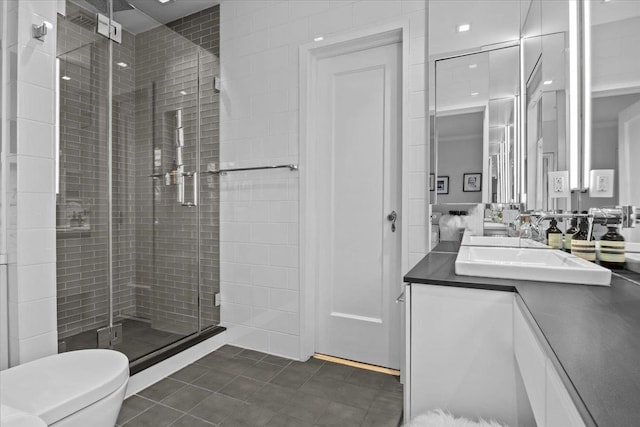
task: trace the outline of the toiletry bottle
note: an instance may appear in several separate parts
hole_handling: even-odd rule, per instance
[[[588,261],[596,262],[596,254],[595,243],[592,239],[588,241],[588,230],[589,226],[586,218],[583,217],[579,225],[579,231],[573,237],[571,243],[571,253]]]
[[[557,221],[553,218],[550,223],[550,227],[546,231],[547,245],[553,249],[561,249],[563,244],[562,239],[562,232],[557,226]]]
[[[599,261],[602,266],[612,269],[620,269],[624,268],[625,260],[625,241],[623,236],[619,234],[615,225],[608,225],[608,232],[601,237],[600,244],[600,249],[598,255]]]
[[[520,224],[519,233],[520,240],[525,239],[531,239],[533,238],[530,220],[530,217],[526,216],[521,220],[524,221]]]
[[[172,165],[172,168],[170,172],[169,171],[170,179],[170,185],[176,185],[177,183],[177,175],[178,167],[176,161],[174,161]]]
[[[567,230],[566,230],[564,242],[564,250],[567,252],[571,252],[571,242],[574,235],[579,231],[577,227],[578,219],[575,217],[571,219],[571,227]],[[574,211],[574,213],[578,213],[576,212]]]

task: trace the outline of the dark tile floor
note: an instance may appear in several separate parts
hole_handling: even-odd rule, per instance
[[[277,427],[300,426],[383,426],[396,427],[400,425],[402,414],[402,388],[397,377],[315,359],[302,363],[232,346],[225,346],[124,401],[117,424],[126,427],[143,426],[191,426],[273,426]]]
[[[184,336],[159,330],[152,328],[150,323],[133,319],[124,319],[120,322],[123,326],[122,341],[114,346],[113,349],[124,353],[130,361],[134,360],[149,353],[185,337]],[[83,349],[97,348],[97,330],[93,330],[80,333],[64,339],[64,350],[61,346],[61,351],[69,351]]]

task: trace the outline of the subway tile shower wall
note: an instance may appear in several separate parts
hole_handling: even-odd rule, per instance
[[[199,243],[196,210],[179,205],[176,200],[176,186],[164,186],[164,180],[149,178],[151,174],[169,172],[175,159],[175,110],[182,109],[185,145],[184,154],[185,171],[196,170],[196,137],[201,137],[200,170],[206,170],[208,163],[218,163],[218,96],[213,89],[213,76],[219,73],[219,10],[216,6],[152,30],[134,35],[124,31],[122,44],[113,44],[114,59],[113,73],[113,271],[115,319],[131,316],[150,320],[152,327],[182,334],[194,332],[198,325],[198,292],[197,247],[200,243],[201,311],[204,326],[219,322],[218,309],[213,306],[213,294],[219,290],[219,190],[217,178],[201,179],[200,239]],[[60,21],[58,33],[61,74],[71,79],[61,81],[61,186],[58,198],[58,321],[60,338],[105,325],[108,317],[107,260],[107,67],[108,42],[93,31],[93,27],[81,25],[90,14],[68,1],[66,19]],[[68,226],[76,210],[83,214],[83,225]],[[162,151],[161,167],[154,167],[154,149]],[[189,200],[192,188],[189,181],[186,190]]]

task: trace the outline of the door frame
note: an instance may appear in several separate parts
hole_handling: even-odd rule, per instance
[[[316,211],[317,197],[315,190],[317,181],[322,178],[322,169],[314,162],[316,118],[317,103],[314,93],[317,81],[317,60],[325,58],[400,42],[402,51],[401,92],[400,148],[402,160],[400,177],[402,190],[400,212],[398,216],[401,234],[400,275],[397,279],[401,285],[403,272],[408,271],[408,221],[403,220],[407,215],[409,206],[407,186],[408,182],[408,166],[409,93],[408,86],[409,64],[409,19],[401,19],[396,21],[332,36],[300,46],[299,53],[300,99],[299,121],[300,127],[300,203],[299,212],[300,258],[299,262],[300,298],[300,360],[306,360],[315,353],[316,343],[316,296],[319,288],[316,259],[317,253],[318,230],[312,225],[317,223]],[[397,332],[401,333],[401,324]]]

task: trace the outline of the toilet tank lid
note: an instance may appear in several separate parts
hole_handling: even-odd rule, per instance
[[[41,418],[49,425],[106,397],[128,381],[129,375],[129,363],[127,357],[119,352],[111,350],[94,349],[73,351],[41,358],[0,372],[0,402]]]

